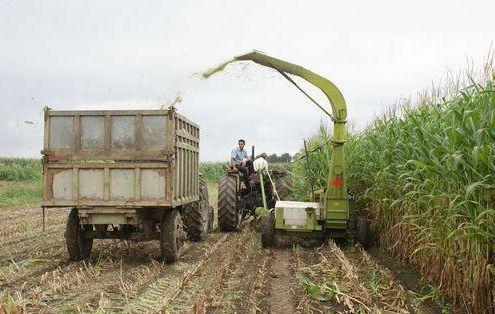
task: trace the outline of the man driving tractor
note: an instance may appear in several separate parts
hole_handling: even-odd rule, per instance
[[[243,175],[244,181],[247,187],[249,183],[249,174],[254,172],[252,160],[249,158],[247,150],[244,149],[245,145],[245,140],[241,138],[238,142],[238,147],[231,150],[230,167],[233,169],[238,169]]]

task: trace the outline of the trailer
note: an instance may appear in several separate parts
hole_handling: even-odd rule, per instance
[[[43,182],[43,212],[48,208],[70,208],[65,236],[70,260],[85,259],[90,255],[94,239],[160,240],[161,256],[167,262],[177,261],[181,243],[187,238],[194,241],[202,240],[213,224],[212,208],[209,204],[207,185],[199,177],[199,126],[180,114],[173,108],[160,110],[56,111],[46,107],[44,114]]]

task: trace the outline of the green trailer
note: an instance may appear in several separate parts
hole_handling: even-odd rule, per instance
[[[110,238],[134,240],[160,240],[162,258],[169,263],[177,260],[181,243],[187,237],[192,240],[202,240],[212,225],[212,209],[209,205],[206,183],[201,181],[199,173],[199,126],[171,108],[166,110],[115,110],[93,111],[58,111],[44,108],[43,188],[42,210],[52,208],[68,208],[70,212],[67,223],[66,240],[70,259],[77,260],[89,257],[93,240]]]

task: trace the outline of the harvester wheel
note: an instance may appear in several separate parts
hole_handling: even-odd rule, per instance
[[[275,220],[274,213],[272,212],[261,218],[261,242],[263,247],[270,247],[274,245],[275,239]]]
[[[172,263],[178,260],[179,256],[179,250],[182,240],[181,233],[182,235],[182,223],[179,211],[176,209],[166,210],[162,219],[161,225],[160,240],[161,256],[163,260],[167,263]]]
[[[218,200],[218,219],[219,227],[221,231],[233,231],[237,229],[240,223],[240,219],[238,213],[236,205],[237,191],[237,180],[235,176],[226,175],[221,177],[219,181]]]
[[[66,239],[66,243],[70,260],[75,261],[88,258],[91,253],[93,243],[93,239],[89,236],[91,225],[80,225],[79,222],[78,210],[75,208],[71,209],[67,222],[65,235]]]
[[[287,200],[290,195],[290,191],[291,179],[284,175],[274,178],[274,181],[275,187],[279,196],[280,200]]]
[[[213,219],[210,209],[208,197],[208,190],[206,182],[200,179],[199,194],[199,201],[191,203],[184,206],[184,223],[186,228],[188,239],[192,241],[199,241],[203,240],[207,233],[210,225],[210,221],[214,220]]]
[[[366,248],[368,244],[369,224],[366,216],[360,215],[357,219],[357,236],[358,240],[363,247]]]

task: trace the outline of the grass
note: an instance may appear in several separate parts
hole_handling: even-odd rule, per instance
[[[0,206],[29,205],[38,203],[41,201],[42,191],[42,183],[41,179],[42,175],[42,165],[40,159],[20,158],[8,158],[0,157]]]
[[[437,283],[445,294],[453,300],[456,306],[470,312],[489,311],[493,303],[495,228],[495,81],[489,79],[479,84],[473,82],[442,99],[435,91],[427,95],[417,107],[404,104],[395,108],[374,121],[372,125],[359,134],[351,135],[346,147],[349,189],[372,220],[374,228],[379,234],[379,244],[418,268],[425,281]],[[318,132],[309,142],[309,150],[322,147],[311,156],[310,172],[314,178],[317,186],[323,186],[328,170],[330,133],[323,125]],[[294,193],[301,199],[307,198],[310,182],[305,162],[296,162],[293,168]]]
[[[20,158],[10,158],[0,157],[0,180],[13,181],[27,181],[39,179],[41,178],[42,169],[42,165],[40,159]]]
[[[42,190],[42,184],[41,180],[37,180],[33,181],[24,181],[20,182],[4,181],[0,181],[0,206],[28,205],[35,204],[41,202]]]

